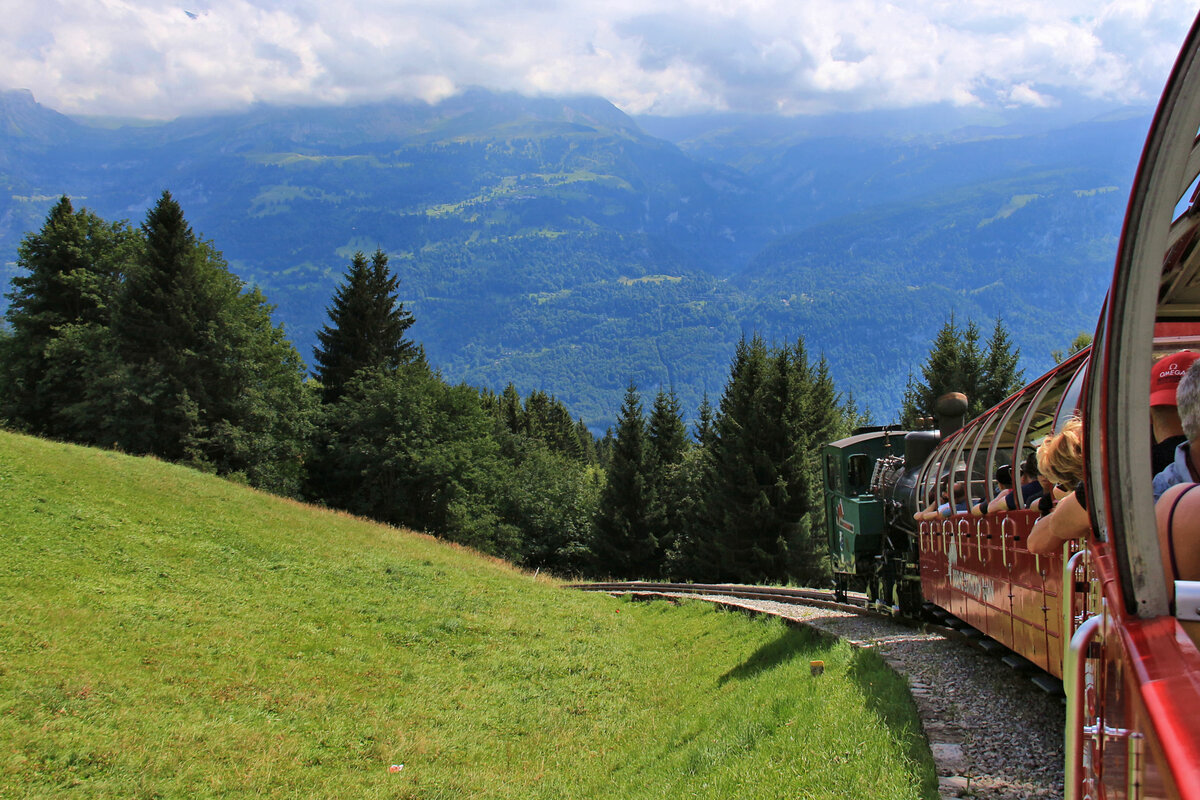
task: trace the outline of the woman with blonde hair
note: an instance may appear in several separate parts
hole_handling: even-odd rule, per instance
[[[1046,437],[1037,451],[1037,463],[1042,476],[1058,490],[1066,493],[1056,504],[1052,491],[1046,491],[1038,505],[1042,515],[1028,537],[1027,547],[1030,552],[1044,554],[1059,551],[1063,542],[1085,536],[1090,527],[1084,493],[1084,468],[1082,422],[1078,417],[1072,415],[1059,433]]]
[[[1051,482],[1067,492],[1073,491],[1083,481],[1084,471],[1082,432],[1082,421],[1078,416],[1072,416],[1067,421],[1060,432],[1046,437],[1037,451],[1037,461],[1040,473],[1048,478]]]

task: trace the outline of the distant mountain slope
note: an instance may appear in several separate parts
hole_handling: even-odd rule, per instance
[[[64,192],[103,216],[138,221],[162,188],[170,188],[198,232],[214,241],[244,280],[261,285],[306,358],[333,290],[354,250],[386,249],[402,280],[403,299],[418,317],[414,333],[448,378],[499,388],[512,379],[523,393],[538,387],[558,395],[595,427],[610,425],[628,379],[648,391],[674,385],[690,414],[704,392],[719,396],[737,337],[758,330],[778,339],[806,336],[811,353],[828,355],[836,381],[887,420],[936,329],[951,309],[985,323],[1002,313],[1035,371],[1046,365],[1049,352],[1095,324],[1146,119],[1125,117],[1061,128],[983,129],[900,139],[870,130],[833,136],[801,121],[728,120],[654,125],[680,144],[651,136],[610,104],[597,98],[536,99],[474,90],[440,104],[385,104],[339,109],[262,109],[139,127],[89,127],[37,106],[26,93],[0,95],[0,183],[0,277],[7,282],[21,235],[40,226],[52,200]]]

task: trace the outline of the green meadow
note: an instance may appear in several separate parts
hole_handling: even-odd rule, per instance
[[[719,611],[706,604],[639,603],[564,589],[560,583],[424,536],[272,497],[186,468],[0,432],[0,797],[517,798],[936,798],[933,764],[905,685],[872,655],[770,619]],[[824,660],[825,674],[812,676],[809,661]]]

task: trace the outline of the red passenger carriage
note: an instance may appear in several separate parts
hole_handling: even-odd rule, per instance
[[[980,516],[963,513],[918,525],[919,565],[923,597],[954,614],[1062,680],[1067,694],[1066,797],[1200,799],[1200,654],[1179,619],[1200,614],[1195,602],[1174,608],[1175,595],[1200,597],[1200,585],[1166,581],[1157,537],[1151,485],[1149,399],[1151,365],[1157,356],[1185,348],[1200,349],[1200,138],[1200,21],[1194,26],[1168,84],[1147,141],[1131,198],[1112,284],[1091,349],[1073,357],[943,440],[922,467],[914,487],[918,508],[938,500],[942,486],[964,485],[951,504],[974,504],[993,495],[990,478],[999,464],[1019,465],[1042,437],[1059,430],[1073,413],[1085,419],[1088,505],[1093,528],[1085,540],[1065,546],[1061,554],[1037,557],[1024,547],[1038,512],[1026,510]]]

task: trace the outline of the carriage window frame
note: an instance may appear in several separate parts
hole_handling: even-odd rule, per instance
[[[843,495],[842,486],[842,478],[840,466],[841,458],[841,451],[826,452],[826,484],[829,491],[835,494]]]
[[[1027,394],[1027,401],[1022,411],[1014,440],[1014,458],[1021,456],[1027,451],[1037,451],[1030,437],[1030,429],[1034,418],[1038,413],[1046,395],[1052,387],[1054,373],[1050,373],[1029,387]],[[1025,508],[1028,501],[1019,487],[1016,487],[1018,508]]]
[[[869,492],[872,472],[872,459],[867,453],[855,453],[848,456],[846,460],[846,495],[860,495]],[[862,480],[857,480],[861,473]]]
[[[1035,438],[1042,439],[1059,431],[1059,412],[1062,401],[1076,373],[1069,369],[1059,369],[1049,374],[1039,394],[1034,413],[1038,418],[1035,422],[1032,416],[1029,417],[1026,431],[1027,437],[1031,432]]]
[[[1054,428],[1054,433],[1061,433],[1067,422],[1073,416],[1082,416],[1082,403],[1084,384],[1087,375],[1089,359],[1082,359],[1060,401],[1056,410],[1056,420]],[[1071,405],[1066,404],[1070,401]]]
[[[989,505],[997,494],[994,477],[996,470],[995,464],[996,446],[998,439],[995,435],[995,425],[1003,416],[1005,405],[997,405],[984,414],[979,425],[979,430],[975,438],[968,463],[968,509],[978,506],[981,500]],[[971,488],[975,481],[977,472],[982,472],[980,479],[983,489],[982,495],[977,498],[972,495]],[[982,470],[978,470],[978,459],[982,454],[983,460]]]
[[[958,498],[955,492],[955,486],[958,481],[959,466],[966,446],[974,429],[974,425],[967,425],[958,435],[951,438],[951,448],[953,452],[948,481],[949,512],[951,516],[957,513],[965,513],[957,511]],[[962,467],[962,478],[964,483],[969,479],[967,467],[963,462]]]
[[[944,458],[945,451],[953,446],[953,437],[946,437],[940,442],[926,462],[918,478],[919,495],[920,501],[918,505],[920,509],[928,508],[936,502],[940,504],[940,497],[937,488],[942,478],[940,466]]]
[[[1009,434],[1012,438],[1011,449],[1007,450],[1012,471],[1013,490],[1018,508],[1024,508],[1024,500],[1020,478],[1020,469],[1024,462],[1021,423],[1029,405],[1033,400],[1034,392],[1027,389],[1014,398],[999,419],[997,427],[998,434],[994,442],[995,449],[1001,447]]]

